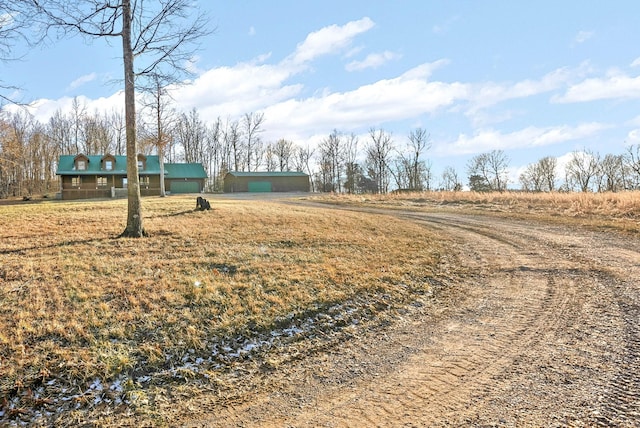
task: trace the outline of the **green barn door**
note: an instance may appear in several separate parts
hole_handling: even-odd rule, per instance
[[[172,194],[189,193],[199,193],[200,190],[198,182],[188,181],[172,181],[170,190]]]
[[[272,183],[270,182],[265,182],[262,181],[258,182],[249,182],[248,185],[248,191],[251,192],[271,192],[272,190]]]

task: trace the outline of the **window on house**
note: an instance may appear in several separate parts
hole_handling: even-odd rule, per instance
[[[140,185],[145,187],[148,188],[150,183],[150,177],[148,176],[141,176],[140,179]]]
[[[86,164],[85,160],[80,159],[78,160],[77,161],[77,165],[76,165],[78,170],[86,170]]]
[[[104,167],[104,169],[108,171],[113,170],[113,161],[111,160],[105,160]]]
[[[102,176],[98,176],[96,179],[97,183],[96,183],[98,187],[107,187],[108,183],[107,177]]]
[[[138,160],[138,166],[139,170],[143,170],[144,168],[144,161],[140,160]]]
[[[123,188],[127,188],[128,186],[128,180],[127,178],[123,178],[122,181],[122,186]]]
[[[71,183],[72,187],[80,187],[81,185],[81,178],[80,176],[76,176],[71,178]]]

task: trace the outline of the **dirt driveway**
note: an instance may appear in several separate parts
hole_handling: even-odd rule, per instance
[[[408,218],[451,239],[451,263],[463,263],[466,274],[444,292],[411,308],[397,324],[298,362],[286,375],[269,374],[259,391],[245,401],[223,407],[210,403],[194,401],[193,405],[210,410],[209,416],[184,426],[341,427],[538,426],[640,426],[640,240],[566,227],[448,212],[395,212],[391,215]]]

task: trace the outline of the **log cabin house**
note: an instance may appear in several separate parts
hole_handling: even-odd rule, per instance
[[[60,191],[62,200],[97,198],[124,197],[127,195],[127,183],[126,156],[102,155],[89,155],[80,154],[60,156],[56,173],[60,178]],[[182,193],[198,193],[203,191],[207,175],[202,163],[164,163],[164,179],[166,192],[171,194]],[[139,154],[137,158],[138,162],[141,196],[147,196],[160,195],[160,164],[158,155],[147,155]]]

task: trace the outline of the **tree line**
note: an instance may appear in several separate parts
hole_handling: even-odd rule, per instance
[[[607,154],[603,156],[589,149],[572,151],[569,156],[567,163],[561,168],[558,164],[558,158],[546,156],[528,165],[518,178],[521,190],[533,192],[551,192],[555,191],[572,192],[614,192],[640,189],[640,145],[627,145],[625,152],[621,154]],[[470,189],[476,191],[505,191],[509,184],[509,158],[502,150],[495,150],[490,152],[476,155],[468,162],[467,167]]]
[[[247,113],[235,120],[218,118],[211,122],[204,121],[196,109],[181,114],[167,107],[160,97],[148,97],[143,114],[139,115],[137,121],[138,151],[146,155],[160,154],[166,162],[203,163],[209,177],[206,190],[211,192],[222,191],[224,175],[230,171],[299,171],[309,174],[314,191],[358,193],[384,193],[393,188],[420,190],[430,189],[432,180],[430,164],[422,160],[430,146],[429,136],[425,130],[419,128],[410,132],[407,144],[400,150],[394,142],[391,133],[381,129],[371,129],[367,141],[362,142],[353,134],[348,135],[334,130],[315,147],[303,146],[286,139],[268,142],[263,140],[265,117],[263,113]],[[4,111],[0,117],[0,197],[56,192],[58,187],[55,173],[59,156],[80,154],[93,155],[105,154],[126,155],[126,121],[121,111],[91,112],[76,97],[69,112],[56,111],[45,124],[40,122],[24,110]]]
[[[314,147],[301,145],[289,140],[263,141],[265,118],[263,113],[247,113],[236,119],[218,117],[212,122],[205,121],[196,109],[183,113],[178,113],[165,104],[153,103],[153,97],[149,97],[137,121],[138,151],[146,155],[159,154],[168,162],[203,163],[208,174],[207,191],[213,192],[222,191],[224,175],[230,171],[300,171],[310,175],[313,191],[349,193],[384,193],[394,190],[463,190],[465,184],[473,191],[504,191],[515,184],[523,191],[541,192],[558,191],[619,191],[640,188],[640,145],[627,146],[626,153],[601,155],[589,150],[573,152],[561,172],[556,158],[547,156],[527,166],[517,183],[509,183],[510,160],[503,150],[496,150],[474,156],[467,162],[465,183],[454,168],[448,165],[437,178],[432,172],[432,161],[426,160],[431,144],[430,135],[422,128],[411,130],[402,142],[397,142],[391,133],[380,128],[371,128],[365,138],[333,130]],[[93,155],[105,154],[126,155],[126,127],[122,112],[90,112],[78,99],[74,99],[69,112],[56,111],[45,124],[37,121],[24,110],[4,111],[0,119],[0,198],[56,192],[59,185],[55,173],[59,156],[80,154]]]

